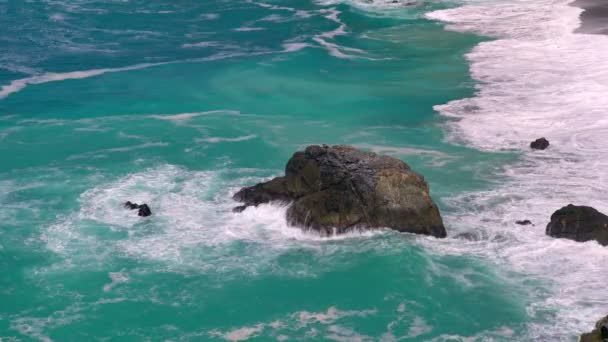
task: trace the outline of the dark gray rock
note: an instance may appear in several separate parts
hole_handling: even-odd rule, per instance
[[[133,203],[129,201],[128,201],[124,203],[124,207],[131,210],[138,209],[139,207],[140,206],[136,203]]]
[[[234,199],[245,204],[234,209],[237,213],[248,206],[256,206],[263,203],[276,202],[290,203],[287,213],[287,221],[293,225],[322,232],[326,234],[341,233],[357,228],[391,228],[399,231],[445,237],[446,233],[439,211],[429,194],[429,188],[423,177],[413,171],[403,161],[393,158],[359,150],[349,146],[312,145],[301,151],[296,152],[287,163],[284,176],[275,178],[270,181],[241,189],[234,195]]]
[[[542,150],[546,149],[550,144],[548,140],[547,139],[543,137],[544,138],[540,138],[530,143],[530,147],[533,149]]]
[[[147,204],[143,204],[139,206],[138,211],[138,216],[145,217],[152,215],[152,213],[148,205]]]
[[[594,330],[588,333],[585,333],[580,336],[579,342],[604,342],[608,341],[608,315],[597,322]]]
[[[124,203],[124,207],[131,210],[138,210],[138,216],[145,217],[152,215],[152,214],[151,210],[147,204],[145,204],[139,205],[139,204],[128,201]]]
[[[529,220],[517,220],[515,223],[519,225],[530,225],[533,223]]]
[[[558,210],[552,214],[551,219],[546,228],[546,234],[553,237],[570,239],[575,241],[584,242],[594,240],[604,246],[608,245],[608,216],[604,215],[593,208],[585,206],[575,206],[571,204]]]

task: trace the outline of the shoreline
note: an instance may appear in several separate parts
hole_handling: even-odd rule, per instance
[[[467,54],[473,78],[481,84],[475,97],[438,105],[436,110],[446,117],[455,118],[452,139],[483,151],[523,150],[521,161],[510,166],[504,173],[509,182],[489,191],[454,199],[463,207],[474,203],[472,214],[458,216],[461,224],[479,228],[491,236],[517,232],[520,247],[497,246],[501,259],[532,276],[547,279],[552,285],[550,298],[532,295],[530,310],[554,311],[552,331],[541,331],[532,323],[529,327],[529,340],[557,340],[578,338],[583,331],[589,331],[594,321],[606,314],[604,301],[598,291],[605,278],[599,261],[608,251],[599,245],[576,245],[563,241],[549,240],[542,227],[553,211],[568,202],[606,208],[601,188],[587,186],[596,183],[591,179],[605,175],[602,168],[607,150],[601,146],[601,133],[607,129],[602,116],[608,104],[600,94],[604,92],[605,62],[603,45],[608,34],[608,3],[604,0],[541,0],[522,4],[508,1],[502,6],[480,3],[427,13],[426,18],[444,22],[446,29],[494,38],[481,44]],[[527,142],[541,136],[547,136],[553,145],[547,152],[537,153],[527,150]],[[519,230],[513,222],[523,214],[539,227]],[[558,256],[565,253],[575,256],[564,262]],[[578,280],[583,278],[591,280],[583,284]],[[547,121],[559,124],[546,125]]]
[[[580,15],[581,25],[575,32],[577,33],[598,34],[608,35],[608,2],[601,0],[577,0],[571,3],[572,6],[578,7],[584,10]]]

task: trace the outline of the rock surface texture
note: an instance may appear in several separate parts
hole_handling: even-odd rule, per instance
[[[532,149],[543,150],[547,148],[550,144],[548,140],[547,139],[543,137],[531,142],[530,146]]]
[[[608,315],[596,323],[595,329],[591,332],[582,334],[579,341],[582,342],[603,342],[608,341]]]
[[[585,206],[575,206],[571,204],[558,210],[552,214],[551,219],[546,228],[546,234],[553,237],[561,238],[565,238],[581,242],[595,240],[599,243],[604,246],[608,245],[608,216],[604,215],[593,208]]]
[[[429,195],[429,188],[423,177],[411,170],[407,164],[397,159],[359,150],[349,146],[312,145],[301,151],[296,152],[288,162],[285,171],[285,176],[275,178],[269,181],[241,189],[234,195],[234,199],[245,204],[235,208],[236,212],[243,210],[247,207],[272,202],[288,203],[287,220],[289,224],[318,231],[325,234],[342,233],[354,229],[390,228],[398,231],[444,237],[446,233],[438,208]]]
[[[138,205],[137,203],[133,203],[129,201],[128,201],[124,203],[124,207],[131,210],[138,210],[138,216],[144,217],[151,216],[152,214],[151,210],[147,204]]]

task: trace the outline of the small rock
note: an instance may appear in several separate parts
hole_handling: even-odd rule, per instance
[[[454,235],[454,238],[463,240],[474,241],[478,241],[484,238],[482,234],[476,231],[473,231],[469,232],[465,232]]]
[[[529,220],[517,220],[515,223],[519,225],[530,225],[533,223]]]
[[[138,209],[139,207],[140,206],[136,203],[133,203],[129,201],[128,201],[124,203],[124,207],[131,210]]]
[[[543,137],[544,138],[540,138],[530,143],[530,147],[533,149],[542,150],[546,149],[550,144],[548,140],[547,139]]]
[[[247,205],[242,205],[235,207],[231,210],[235,213],[239,213],[244,211],[247,207]]]
[[[608,217],[591,207],[583,206],[577,206],[570,204],[558,210],[552,214],[551,219],[546,228],[546,234],[553,237],[570,239],[580,242],[595,240],[603,246],[608,246]]]
[[[152,215],[152,213],[148,205],[147,204],[143,204],[139,206],[138,215],[138,216],[145,217]]]
[[[133,210],[138,209],[138,216],[145,217],[152,215],[152,213],[148,205],[144,203],[145,204],[139,205],[137,205],[139,204],[128,201],[124,203],[124,207],[128,209]]]

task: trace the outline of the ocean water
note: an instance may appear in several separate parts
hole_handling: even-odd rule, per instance
[[[544,236],[544,227],[553,211],[568,203],[587,204],[607,212],[608,149],[602,139],[607,131],[608,36],[577,33],[580,10],[564,0],[365,1],[305,0],[120,1],[0,0],[0,307],[0,341],[109,341],[306,340],[365,341],[573,341],[607,311],[605,249],[596,244],[552,239]],[[280,174],[292,152],[314,143],[347,144],[401,158],[426,177],[443,214],[449,237],[443,240],[388,231],[361,232],[326,238],[285,225],[284,207],[262,206],[234,215],[231,196],[237,189]],[[120,206],[126,200],[149,203],[155,215],[142,219]],[[527,152],[528,142],[545,135],[553,145],[547,152]],[[531,219],[535,226],[516,226],[516,219]]]

